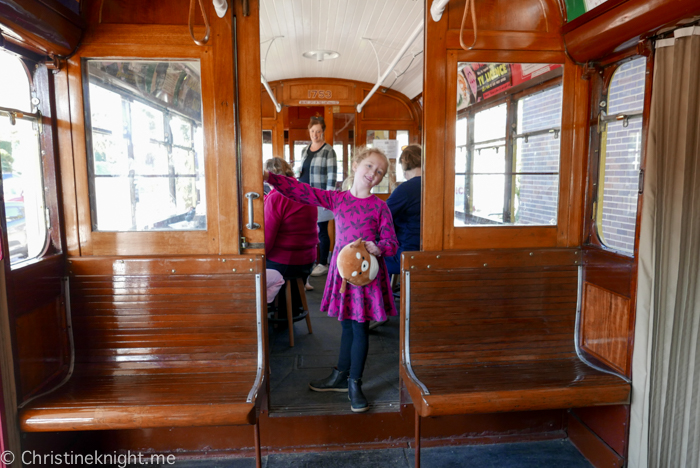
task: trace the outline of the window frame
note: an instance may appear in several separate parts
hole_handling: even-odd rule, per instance
[[[24,56],[17,56],[28,78],[30,98],[38,100],[37,104],[32,103],[32,114],[21,110],[22,117],[15,117],[35,122],[39,128],[37,144],[41,167],[44,216],[46,223],[46,228],[44,245],[36,256],[12,263],[9,251],[6,229],[3,235],[3,251],[7,253],[6,261],[12,271],[23,268],[62,254],[65,249],[61,211],[59,207],[60,201],[57,179],[57,159],[58,149],[56,140],[54,136],[53,119],[55,108],[52,99],[55,94],[54,81],[45,64],[33,60]],[[1,208],[3,218],[5,218],[5,208],[3,203]],[[0,118],[7,118],[7,112],[3,112]],[[2,108],[9,112],[13,109]]]
[[[228,166],[236,167],[235,156],[223,162],[215,149],[219,123],[215,118],[214,55],[210,46],[201,47],[164,44],[156,50],[145,48],[135,55],[131,46],[115,44],[86,44],[69,61],[68,73],[71,86],[71,118],[75,132],[73,139],[74,147],[73,153],[74,181],[69,174],[65,183],[74,184],[76,192],[76,236],[79,243],[79,250],[71,249],[69,254],[92,255],[202,255],[219,253],[221,246],[220,232],[225,232],[219,221],[218,193],[232,186],[238,186],[236,171]],[[198,231],[93,231],[92,226],[89,184],[87,133],[85,109],[87,82],[84,78],[83,59],[146,60],[176,61],[181,60],[199,60],[201,69],[203,148],[206,199],[207,229]],[[227,207],[227,218],[236,224],[241,216],[237,213],[231,214],[231,207]],[[239,227],[236,226],[234,237],[227,235],[225,240],[238,240]],[[231,176],[218,178],[216,174],[221,171]],[[216,169],[226,163],[227,169]],[[228,248],[237,248],[237,243]]]
[[[451,124],[446,125],[445,137],[443,178],[444,182],[442,248],[449,249],[524,248],[566,247],[580,244],[581,228],[580,214],[583,209],[583,182],[579,183],[579,177],[583,180],[583,165],[574,159],[575,144],[579,144],[575,135],[583,116],[574,106],[574,99],[566,98],[581,93],[580,74],[577,66],[562,53],[538,51],[475,51],[449,50],[445,64],[446,89],[445,120]],[[558,195],[557,224],[550,226],[507,225],[503,226],[454,226],[454,213],[457,101],[451,98],[457,88],[457,66],[461,62],[528,63],[561,64],[563,93],[561,128],[566,131],[560,132],[559,186]],[[425,197],[431,197],[427,190]]]
[[[586,206],[586,219],[584,244],[626,258],[636,259],[638,255],[639,239],[639,230],[641,218],[643,195],[643,189],[651,99],[653,72],[653,55],[649,49],[633,49],[612,58],[606,62],[600,64],[589,72],[593,81],[590,104],[590,145],[589,154],[590,174],[588,188],[588,198]],[[598,133],[599,121],[600,102],[605,100],[607,109],[607,99],[615,73],[619,67],[628,62],[641,57],[646,57],[645,93],[641,115],[642,120],[640,154],[640,183],[641,189],[637,198],[637,208],[635,226],[634,247],[631,253],[610,246],[604,243],[598,232],[599,221],[598,217],[602,212],[602,205],[598,204],[598,199],[601,194],[601,184],[604,179],[604,168],[601,164],[602,148],[605,143],[602,138],[603,132]]]

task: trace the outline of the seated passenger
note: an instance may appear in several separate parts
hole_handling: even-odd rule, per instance
[[[399,274],[402,251],[418,251],[420,247],[421,201],[421,177],[422,173],[421,160],[421,147],[417,145],[408,145],[403,150],[398,161],[404,172],[406,180],[395,189],[387,200],[387,204],[392,214],[395,230],[399,243],[399,247],[396,255],[385,259],[389,274]]]
[[[299,277],[306,282],[316,257],[316,247],[318,243],[317,208],[292,201],[273,189],[265,198],[264,203],[266,268],[276,270],[285,277]],[[281,158],[276,157],[266,161],[265,169],[271,173],[293,177],[293,171],[290,165]],[[299,293],[294,286],[292,292],[292,302],[295,312],[301,304]],[[286,318],[286,306],[284,301],[279,301],[278,318]]]

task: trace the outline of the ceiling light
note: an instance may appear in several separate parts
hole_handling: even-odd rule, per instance
[[[338,52],[329,50],[312,50],[303,53],[302,55],[306,58],[310,59],[314,59],[320,62],[326,60],[338,58],[340,54]]]

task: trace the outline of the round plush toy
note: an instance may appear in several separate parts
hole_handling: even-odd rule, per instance
[[[379,266],[376,257],[368,252],[361,238],[345,246],[338,255],[337,260],[337,265],[338,271],[343,280],[340,290],[341,294],[345,292],[346,284],[349,283],[356,286],[365,286],[374,280],[377,276],[379,270]]]

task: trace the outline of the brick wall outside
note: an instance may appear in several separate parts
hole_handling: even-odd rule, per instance
[[[515,216],[514,223],[521,225],[555,225],[557,221],[557,205],[559,180],[560,138],[551,133],[528,136],[527,143],[523,137],[516,141],[516,172],[521,173],[516,176]],[[562,87],[558,86],[520,100],[518,134],[561,126]],[[553,172],[553,175],[526,175],[533,172]]]
[[[622,121],[610,122],[607,127],[604,186],[602,212],[602,239],[605,244],[615,249],[629,253],[633,251],[635,237],[641,145],[641,136],[642,118],[630,119],[626,128]],[[608,102],[608,115],[639,111],[643,108],[646,62],[643,57],[622,65],[616,72],[611,83]]]

